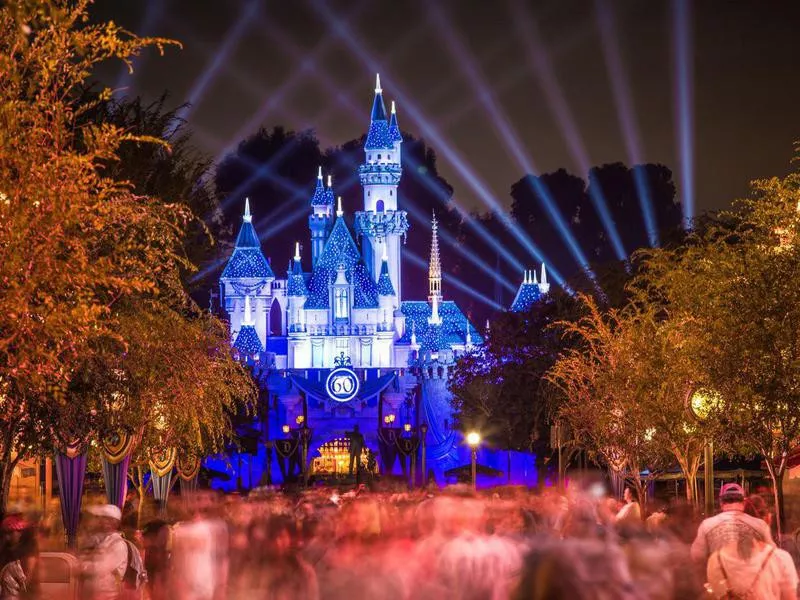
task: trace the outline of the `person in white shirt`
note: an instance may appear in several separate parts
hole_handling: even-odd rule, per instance
[[[625,503],[618,512],[615,518],[615,522],[618,527],[637,526],[642,526],[642,521],[641,508],[638,499],[637,493],[631,488],[626,488],[623,493],[623,498]]]
[[[740,544],[749,544],[753,539],[774,546],[773,539],[768,524],[763,520],[745,513],[745,497],[743,488],[734,482],[722,486],[719,498],[721,510],[720,514],[707,518],[699,525],[697,534],[690,551],[692,559],[702,564],[706,563],[712,553],[731,543]]]
[[[92,600],[119,600],[123,595],[123,581],[128,563],[128,547],[119,530],[121,518],[121,510],[115,505],[107,504],[90,507],[87,511],[92,517],[89,526],[91,533],[88,547],[82,559],[83,587],[83,596]]]
[[[718,550],[712,553],[707,564],[707,589],[714,598],[741,597],[755,599],[797,600],[798,575],[793,560],[789,553],[753,536],[747,536],[740,539],[727,542]],[[744,501],[744,513],[768,523],[769,513],[763,500],[758,496]]]

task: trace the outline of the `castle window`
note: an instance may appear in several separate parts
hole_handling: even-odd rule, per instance
[[[334,295],[334,319],[348,319],[348,293],[345,287],[335,288]]]
[[[380,161],[382,159],[382,155],[380,154],[378,154],[377,159],[378,157],[378,161]]]
[[[376,212],[384,212],[384,201],[382,200],[378,200],[376,204]]]
[[[393,190],[390,190],[390,196],[394,195],[393,194]]]

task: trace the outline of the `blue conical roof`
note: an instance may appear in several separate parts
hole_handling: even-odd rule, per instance
[[[392,149],[393,144],[389,129],[389,124],[386,117],[386,111],[382,95],[379,74],[376,78],[376,84],[375,95],[371,115],[371,121],[364,148],[368,150]]]
[[[327,202],[327,198],[325,189],[323,185],[322,171],[320,166],[317,178],[316,185],[311,201],[311,206],[324,206]]]
[[[243,218],[243,223],[238,234],[234,250],[222,274],[222,278],[274,278],[274,274],[268,262],[261,251],[260,242],[253,226],[249,206],[249,200],[246,200],[245,212]]]
[[[306,286],[302,269],[301,261],[295,258],[293,262],[292,270],[288,275],[287,292],[287,296],[304,297],[308,296],[308,290]]]
[[[382,90],[380,84],[380,77],[378,73],[376,76],[376,81],[375,96],[373,101],[373,105],[371,113],[371,121],[386,120],[386,111],[382,95]]]
[[[402,142],[403,140],[398,124],[397,119],[395,105],[394,100],[391,106],[392,106],[389,123],[389,136],[392,142]]]
[[[377,286],[378,292],[380,296],[392,296],[396,295],[393,286],[388,269],[388,261],[383,259]]]
[[[247,356],[251,356],[263,351],[263,347],[256,331],[253,325],[242,325],[233,346],[237,350],[243,355]]]
[[[510,308],[510,312],[527,312],[535,302],[541,298],[541,291],[539,285],[526,276],[523,282],[520,286],[513,302]]]

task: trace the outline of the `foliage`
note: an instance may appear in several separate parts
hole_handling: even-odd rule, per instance
[[[601,310],[592,298],[580,296],[586,312],[579,319],[559,322],[558,326],[575,345],[563,352],[546,376],[564,395],[558,417],[565,419],[579,442],[585,445],[590,453],[607,465],[612,473],[629,481],[638,490],[640,499],[645,497],[641,473],[655,474],[669,464],[669,452],[662,442],[665,438],[659,435],[656,426],[664,415],[658,402],[654,402],[648,371],[637,348],[647,339],[642,336],[647,333],[638,315],[631,315],[620,309]]]
[[[550,418],[555,410],[552,389],[542,378],[554,362],[560,348],[560,340],[548,327],[564,309],[561,303],[567,299],[560,298],[535,304],[528,313],[505,313],[492,323],[492,329],[484,345],[458,360],[449,383],[453,395],[458,423],[463,430],[478,429],[489,444],[502,449],[529,450],[536,446],[537,454],[543,454],[547,446]]]
[[[156,392],[166,406],[177,395],[179,403],[170,410],[170,442],[205,437],[201,444],[214,446],[226,425],[218,410],[244,391],[238,364],[220,350],[219,324],[195,316],[180,275],[193,267],[183,251],[184,233],[192,215],[185,204],[169,203],[135,192],[129,183],[112,178],[113,165],[125,143],[150,143],[166,146],[162,139],[135,135],[110,122],[95,123],[85,116],[110,95],[106,90],[92,103],[81,93],[96,64],[113,57],[128,62],[149,45],[161,49],[171,41],[133,36],[113,23],[90,24],[87,13],[89,2],[16,0],[0,8],[0,381],[3,385],[0,408],[3,435],[0,444],[0,511],[4,506],[11,470],[22,455],[48,453],[74,438],[85,438],[117,425],[147,431],[153,415],[145,410]],[[166,345],[156,351],[145,335],[163,335],[163,345],[175,339],[182,356],[174,356],[165,364],[154,365],[154,357],[167,358]],[[186,394],[164,386],[189,381],[194,380],[195,403],[188,403]],[[131,393],[131,414],[116,410],[120,392]],[[181,379],[170,379],[179,367],[188,369]],[[224,378],[236,380],[229,390]]]
[[[689,350],[703,371],[698,382],[717,391],[724,399],[712,412],[710,419],[722,423],[715,439],[735,452],[761,454],[774,481],[778,503],[781,504],[781,483],[789,453],[800,441],[800,288],[797,283],[800,272],[800,255],[798,207],[800,203],[800,173],[794,172],[784,178],[774,178],[752,182],[752,197],[737,203],[738,211],[706,223],[687,244],[671,250],[652,251],[646,258],[646,271],[637,283],[643,294],[665,306],[670,320],[681,324]]]
[[[200,266],[200,272],[188,281],[192,292],[207,292],[209,282],[206,275],[211,264],[225,249],[216,247],[218,241],[225,241],[230,235],[230,227],[225,224],[216,194],[211,183],[211,160],[198,153],[192,143],[192,134],[178,114],[183,107],[167,108],[168,97],[165,92],[160,98],[148,104],[144,103],[141,98],[94,101],[91,110],[84,112],[84,119],[95,124],[110,123],[130,135],[160,140],[165,143],[132,142],[121,145],[117,152],[118,159],[105,165],[103,173],[118,181],[127,181],[136,194],[153,197],[167,204],[185,205],[193,216],[184,232],[183,248],[190,262]],[[96,95],[90,90],[83,101],[93,101]]]

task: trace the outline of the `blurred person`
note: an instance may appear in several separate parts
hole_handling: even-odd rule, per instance
[[[213,498],[208,493],[198,492],[190,499],[192,515],[190,519],[179,523],[173,528],[170,581],[170,597],[186,600],[214,600],[223,593],[227,582],[227,552],[219,547],[228,541],[220,538],[221,529],[216,521],[212,521],[208,516],[211,511]]]
[[[141,589],[146,577],[141,557],[137,548],[123,537],[119,530],[122,515],[118,506],[111,504],[89,506],[87,512],[90,517],[88,524],[89,536],[83,553],[81,566],[83,597],[93,600],[122,600],[141,597]]]
[[[0,527],[9,541],[6,555],[7,560],[0,570],[0,600],[9,600],[35,597],[36,593],[35,584],[35,571],[38,559],[38,551],[36,533],[20,515],[12,515],[3,519]]]
[[[764,520],[745,513],[745,496],[743,488],[739,484],[733,483],[723,484],[720,492],[719,499],[722,512],[716,515],[703,520],[698,528],[697,534],[691,546],[691,556],[695,561],[705,564],[712,553],[732,543],[740,547],[744,553],[754,541],[759,541],[769,545],[774,545],[769,526]]]
[[[160,600],[167,597],[167,584],[170,556],[171,531],[169,524],[162,520],[155,520],[146,524],[142,532],[142,536],[144,551],[144,564],[148,577],[147,587],[151,600]]]
[[[737,540],[732,540],[710,555],[707,565],[707,589],[714,598],[746,598],[754,600],[795,600],[797,596],[798,577],[795,565],[789,553],[756,537],[747,535]],[[761,520],[768,524],[771,515],[767,506],[761,497],[753,496],[744,500],[744,511],[747,515]]]
[[[635,588],[624,554],[615,544],[587,539],[561,541],[543,540],[532,543],[532,550],[524,560],[520,580],[510,597],[514,600],[642,600],[647,597]]]
[[[273,516],[268,521],[266,531],[266,559],[263,572],[263,597],[272,600],[319,600],[319,591],[317,576],[313,568],[297,553],[296,540],[296,529],[294,520],[286,516]]]
[[[630,487],[626,487],[623,493],[624,504],[617,513],[615,517],[615,524],[619,527],[638,527],[642,525],[642,514],[637,491]]]

